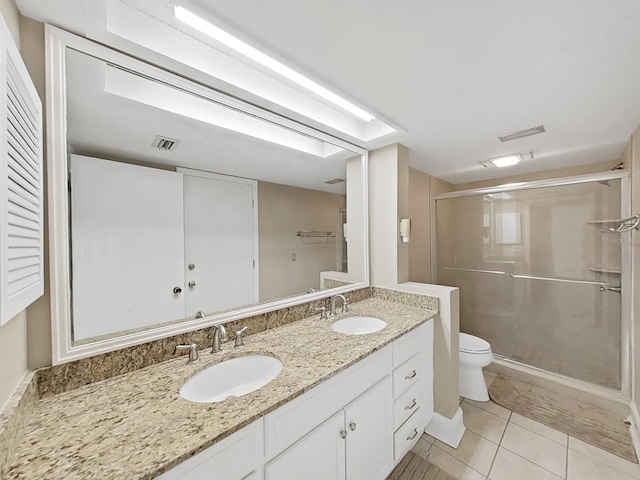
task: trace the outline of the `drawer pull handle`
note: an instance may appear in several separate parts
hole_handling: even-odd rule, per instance
[[[415,439],[418,434],[418,430],[415,427],[411,435],[409,435],[406,439],[407,441]]]
[[[412,410],[417,404],[416,400],[417,399],[413,398],[411,404],[406,406],[405,409],[406,410]]]
[[[342,439],[346,439],[347,435],[347,431],[344,429],[343,428],[340,432],[340,435]]]
[[[417,371],[414,369],[409,375],[405,376],[405,380],[409,380],[415,378],[417,374]]]
[[[351,431],[354,431],[356,428],[356,423],[354,422],[350,422],[349,427]]]

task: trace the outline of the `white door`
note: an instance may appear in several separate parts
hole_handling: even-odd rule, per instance
[[[135,329],[184,318],[184,299],[183,194],[182,175],[174,172],[81,156],[72,155],[70,161],[71,189],[71,215],[73,339],[78,340]],[[174,293],[176,286],[181,292]]]
[[[347,480],[383,480],[392,469],[393,465],[393,423],[392,386],[391,377],[387,376],[352,402],[344,409],[347,429],[348,433],[346,447],[346,474]]]
[[[341,436],[344,426],[344,412],[340,411],[300,440],[265,466],[265,480],[345,480],[345,441]]]
[[[186,312],[188,318],[193,318],[199,310],[206,314],[252,304],[257,302],[257,232],[255,206],[256,181],[181,169],[184,174],[185,259],[185,280],[187,285]]]

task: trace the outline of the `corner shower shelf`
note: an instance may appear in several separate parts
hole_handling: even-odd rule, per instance
[[[594,272],[612,274],[621,274],[621,270],[620,269],[616,269],[599,266],[595,266],[591,267],[588,267],[588,270]]]

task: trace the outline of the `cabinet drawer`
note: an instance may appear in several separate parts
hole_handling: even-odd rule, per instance
[[[394,434],[394,460],[396,463],[400,461],[405,454],[415,445],[422,434],[421,421],[422,414],[418,408],[411,416]]]
[[[420,354],[416,354],[400,366],[394,369],[393,374],[393,392],[394,398],[398,398],[403,393],[410,387],[417,382],[424,376],[423,373],[424,367],[421,363],[422,357]]]
[[[424,408],[424,389],[421,382],[416,382],[399,397],[394,400],[394,430],[401,426],[418,408]]]
[[[433,345],[424,345],[428,341],[427,330],[426,332],[427,325],[423,324],[412,331],[406,334],[397,340],[393,342],[393,366],[397,367],[422,350],[426,348],[431,349]]]

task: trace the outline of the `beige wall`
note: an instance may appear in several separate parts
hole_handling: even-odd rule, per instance
[[[10,397],[27,370],[27,318],[26,311],[23,311],[0,328],[0,373],[0,411],[3,410]],[[11,0],[0,0],[0,12],[5,20],[17,45],[20,45],[20,33],[19,29],[20,15],[15,3]]]
[[[458,332],[459,328],[458,289],[408,281],[409,275],[409,246],[413,240],[408,244],[402,243],[399,234],[399,220],[409,215],[410,199],[409,149],[401,145],[394,144],[369,152],[369,179],[370,253],[371,285],[438,297],[440,313],[435,317],[434,334],[434,406],[436,413],[448,419],[452,419],[458,410]],[[436,181],[428,190],[440,192],[447,189],[446,183]],[[420,184],[424,189],[424,178],[420,178]]]
[[[305,292],[309,288],[320,289],[320,271],[335,271],[337,267],[337,243],[341,238],[341,227],[339,223],[339,210],[345,207],[345,196],[312,190],[258,181],[259,253],[260,283],[260,301],[284,297]],[[302,238],[295,235],[300,230],[332,231],[336,236],[332,238]],[[292,262],[292,253],[296,253],[296,260]]]
[[[431,270],[432,266],[431,257],[432,240],[431,235],[431,200],[432,196],[451,191],[453,190],[453,185],[415,169],[409,168],[409,214],[412,221],[411,238],[409,244],[409,281],[413,282],[428,283],[432,281]]]

